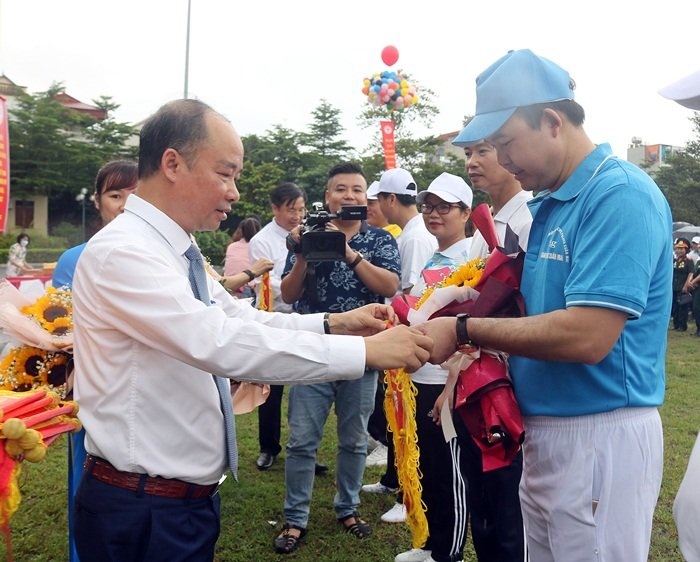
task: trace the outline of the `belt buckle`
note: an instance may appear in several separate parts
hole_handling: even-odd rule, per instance
[[[213,497],[218,494],[219,490],[223,483],[227,478],[228,475],[225,472],[220,478],[216,485],[216,486],[212,492],[210,493],[210,497]]]

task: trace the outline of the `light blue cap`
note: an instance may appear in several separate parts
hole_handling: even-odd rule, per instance
[[[500,129],[519,107],[574,98],[574,83],[571,79],[568,72],[549,60],[534,54],[529,48],[510,52],[481,73],[476,79],[476,113],[474,117],[453,141],[453,145],[466,146],[487,138]]]

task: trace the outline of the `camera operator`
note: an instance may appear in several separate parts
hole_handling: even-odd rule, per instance
[[[323,434],[323,428],[333,403],[337,417],[338,447],[334,506],[336,517],[347,531],[360,539],[369,536],[371,528],[357,513],[367,450],[367,421],[373,409],[378,371],[368,369],[362,378],[354,380],[292,387],[289,394],[288,422],[289,428],[285,474],[286,493],[284,507],[286,521],[281,534],[275,539],[275,551],[286,554],[293,552],[306,532],[313,485],[315,456]],[[309,262],[301,253],[289,252],[281,285],[282,299],[288,303],[296,302],[295,311],[302,313],[348,311],[373,302],[378,303],[395,294],[399,287],[400,262],[397,244],[388,232],[368,225],[364,220],[345,220],[334,216],[323,226],[327,232],[336,231],[345,234],[345,248],[336,261]],[[336,215],[345,207],[367,205],[367,182],[361,167],[354,163],[341,163],[329,171],[325,202],[329,213]],[[315,280],[313,291],[307,290],[309,273]],[[299,227],[292,231],[298,243],[301,237]]]

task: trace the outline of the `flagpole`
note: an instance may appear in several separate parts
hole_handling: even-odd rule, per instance
[[[189,61],[189,54],[190,32],[190,24],[191,4],[191,0],[188,0],[187,22],[186,35],[186,43],[185,62],[184,85],[184,99],[188,99],[188,83]]]

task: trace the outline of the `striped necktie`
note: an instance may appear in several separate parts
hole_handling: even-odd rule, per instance
[[[222,413],[224,418],[228,465],[235,478],[237,476],[238,456],[235,428],[235,419],[232,404],[229,379],[214,375],[213,377],[219,393]],[[196,298],[209,306],[210,302],[202,255],[197,247],[193,243],[184,254],[190,263],[188,273],[191,286]]]

